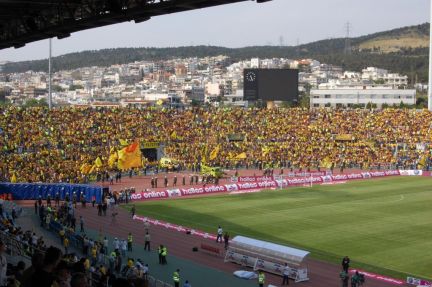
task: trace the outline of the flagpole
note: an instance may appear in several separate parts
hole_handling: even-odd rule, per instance
[[[50,111],[52,108],[52,91],[51,87],[52,83],[51,63],[52,49],[52,40],[53,39],[49,38],[49,74],[48,92],[48,104]]]
[[[428,89],[428,110],[431,111],[432,111],[432,0],[430,2],[430,22],[429,24],[430,32],[429,55],[429,70]]]

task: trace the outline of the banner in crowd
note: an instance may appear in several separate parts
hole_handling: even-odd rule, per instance
[[[246,181],[216,186],[196,187],[171,189],[162,191],[139,192],[131,195],[131,200],[143,200],[160,199],[199,195],[219,193],[242,193],[246,191],[282,188],[294,186],[299,186],[312,183],[313,184],[321,184],[335,182],[340,182],[361,179],[367,179],[379,177],[392,176],[401,175],[397,169],[393,171],[385,171],[353,173],[336,175],[315,176],[309,177],[289,178],[281,180],[252,181],[258,177],[250,177],[250,181],[246,180]],[[249,177],[240,177],[245,179]],[[268,177],[267,178],[272,179],[272,177]]]
[[[338,141],[354,141],[355,139],[355,137],[351,134],[338,134],[335,136],[335,140]]]
[[[74,192],[77,196],[83,193],[88,203],[95,197],[96,202],[100,202],[102,198],[102,187],[93,185],[75,184],[49,184],[27,183],[0,183],[0,194],[2,195],[7,194],[7,197],[14,200],[34,200],[39,198],[39,195],[42,199],[46,199],[49,194],[53,200],[58,192],[61,200],[64,200],[67,194],[71,199]]]
[[[302,177],[319,176],[329,175],[332,173],[330,172],[326,173],[326,172],[317,171],[313,171],[311,172],[288,172],[288,177]]]
[[[240,177],[233,177],[231,178],[231,182],[241,182],[239,183],[246,182],[250,182],[267,181],[273,181],[275,177],[271,176],[242,176]]]
[[[140,146],[141,149],[156,149],[160,147],[160,142],[142,142]]]
[[[411,284],[409,285],[424,286],[430,287],[432,286],[432,282],[416,278],[412,277],[407,277],[407,279],[406,283]]]
[[[233,177],[231,178],[231,182],[250,182],[267,181],[282,180],[283,178],[290,177],[303,177],[320,176],[324,176],[330,174],[323,171],[312,171],[310,172],[287,172],[289,173],[285,175],[265,176],[247,176]]]

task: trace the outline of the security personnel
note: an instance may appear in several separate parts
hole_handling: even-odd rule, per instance
[[[117,255],[115,251],[112,251],[109,258],[109,265],[111,270],[114,270],[115,268],[115,264]]]
[[[179,275],[180,270],[178,268],[173,274],[174,287],[180,287],[180,273]]]
[[[259,271],[258,282],[259,283],[259,287],[264,287],[265,280],[265,276],[263,272],[261,271]]]
[[[60,196],[58,191],[55,196],[55,202],[56,206],[59,206],[60,204]]]
[[[83,192],[81,192],[80,198],[82,206],[83,207],[85,208],[86,206],[86,200],[85,196]]]
[[[166,261],[167,253],[167,247],[163,246],[162,247],[162,254],[161,252],[162,258],[162,263],[163,265],[167,264],[167,259]]]
[[[127,247],[129,252],[132,252],[132,247],[133,237],[131,233],[129,233],[128,238]]]
[[[159,264],[163,264],[162,257],[162,251],[163,245],[160,245],[158,248],[158,252]]]
[[[47,196],[47,206],[50,207],[51,207],[51,196],[49,193]]]
[[[77,197],[76,192],[73,192],[72,199],[73,204],[76,209],[77,206]]]

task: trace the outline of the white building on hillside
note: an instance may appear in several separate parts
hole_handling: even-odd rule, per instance
[[[416,102],[416,90],[412,89],[393,89],[388,87],[356,86],[358,87],[327,89],[315,89],[311,90],[310,99],[310,108],[327,107],[350,107],[355,106],[366,107],[368,103],[375,104],[379,109],[384,104],[391,106],[394,105],[398,105],[402,102],[409,105],[414,105]]]
[[[386,84],[397,86],[404,86],[408,84],[408,76],[401,75],[397,73],[388,73],[388,70],[376,68],[374,67],[369,67],[367,68],[362,70],[362,74],[361,78],[364,80],[379,81],[381,81]]]

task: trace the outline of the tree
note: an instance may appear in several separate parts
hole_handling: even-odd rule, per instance
[[[64,90],[61,86],[57,85],[53,85],[52,88],[53,91],[56,92],[63,92]]]
[[[197,107],[201,106],[201,102],[195,99],[192,99],[191,104],[191,106],[196,107]]]
[[[416,100],[416,108],[420,109],[427,108],[427,103],[428,105],[427,98],[425,97],[418,97]]]
[[[48,107],[48,105],[45,98],[44,98],[40,100],[34,99],[28,99],[23,106],[23,107],[27,108],[32,107]]]
[[[83,89],[83,86],[79,85],[74,85],[74,84],[70,86],[69,89],[71,91],[73,91],[79,89]]]
[[[367,109],[372,109],[377,108],[377,105],[375,103],[369,102],[368,102],[366,106]]]
[[[299,107],[306,108],[310,108],[310,97],[308,95],[304,95],[299,98]]]
[[[43,107],[47,107],[49,106],[47,102],[46,98],[43,98],[39,100],[39,106]]]

